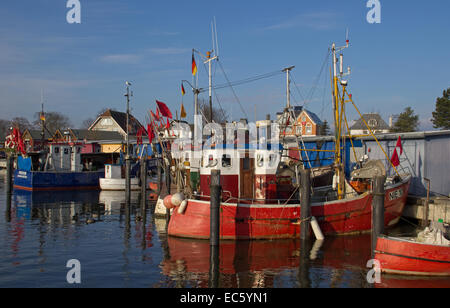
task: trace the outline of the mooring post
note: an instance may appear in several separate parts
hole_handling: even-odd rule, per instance
[[[311,169],[303,169],[299,171],[301,176],[300,181],[301,188],[300,189],[300,204],[301,208],[300,210],[301,214],[300,219],[301,219],[300,228],[300,240],[307,240],[310,236],[310,230],[311,208],[310,200],[311,198],[311,186],[310,181]]]
[[[372,213],[372,254],[374,254],[378,237],[379,236],[384,233],[384,210],[385,190],[385,186],[386,176],[376,176],[373,180],[373,190]]]
[[[141,196],[142,206],[145,211],[147,196],[147,159],[142,159],[141,162]]]
[[[221,196],[222,190],[220,178],[220,170],[211,170],[210,193],[210,256],[209,287],[212,288],[218,288],[219,280],[219,258],[220,250],[219,246],[220,242],[220,212]]]
[[[13,190],[13,183],[14,163],[14,158],[12,154],[7,156],[6,167],[7,167],[6,186],[6,191],[7,195],[11,195]]]
[[[211,170],[210,195],[210,245],[217,246],[219,245],[220,237],[220,215],[221,193],[222,189],[220,179],[220,170]]]
[[[428,226],[429,222],[429,211],[430,193],[430,188],[431,180],[427,178],[424,178],[424,179],[427,183],[427,195],[426,200],[423,206],[423,218],[421,222],[421,227],[425,228],[426,227]]]
[[[160,158],[158,158],[157,167],[157,177],[158,183],[157,190],[157,194],[159,197],[161,193],[162,179],[162,162]]]
[[[171,178],[170,165],[167,165],[165,169],[165,175],[167,191],[167,195],[170,195],[171,193]],[[170,209],[166,209],[166,218],[167,224],[170,220]]]
[[[11,194],[7,194],[6,199],[6,209],[5,214],[6,222],[11,222],[11,206],[12,196]]]
[[[131,161],[129,156],[127,155],[126,159],[125,160],[126,164],[125,177],[125,189],[126,201],[127,205],[130,205],[131,199],[131,179],[130,175],[131,171]]]

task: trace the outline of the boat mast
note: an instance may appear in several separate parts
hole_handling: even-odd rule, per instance
[[[338,62],[337,53],[349,47],[349,41],[347,37],[346,41],[346,45],[342,47],[336,47],[335,43],[332,44],[332,50],[333,72],[332,81],[333,79],[333,112],[334,116],[335,138],[335,173],[337,180],[338,199],[343,199],[345,196],[345,176],[341,154],[342,154],[342,146],[341,142],[342,130],[341,132],[342,125],[341,118],[342,118],[345,106],[344,105],[344,90],[341,99],[338,85],[338,81],[339,81],[337,65]],[[343,57],[341,53],[340,58],[340,67],[339,74],[342,78],[343,74]],[[341,85],[345,87],[347,83],[345,81],[341,81]]]
[[[45,130],[45,121],[44,108],[44,104],[43,91],[41,88],[41,112],[40,116],[41,124],[41,145],[42,149],[44,148]]]
[[[208,69],[209,81],[209,100],[210,114],[210,118],[209,120],[211,124],[213,121],[212,99],[212,61],[218,59],[218,56],[212,56],[212,53],[215,51],[214,50],[206,52],[206,58],[207,60],[203,63],[208,64],[209,70]]]
[[[130,109],[129,111],[130,96],[134,96],[133,95],[132,91],[131,94],[129,88],[131,85],[131,83],[127,81],[126,83],[127,87],[127,92],[125,95],[127,99],[126,121],[126,158],[129,159],[129,117]]]
[[[286,100],[285,119],[284,118],[285,122],[284,124],[286,125],[285,131],[287,129],[288,123],[289,122],[291,105],[290,98],[290,71],[295,68],[295,66],[291,66],[281,70],[284,72],[286,72]]]

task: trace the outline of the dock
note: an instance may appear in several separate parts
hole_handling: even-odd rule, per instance
[[[440,221],[446,223],[450,223],[450,197],[441,196],[439,197],[430,197],[428,208],[428,219],[432,221]],[[423,220],[425,216],[425,206],[427,202],[426,197],[422,197],[408,196],[408,200],[403,213],[403,216],[407,218],[411,218],[419,220]]]

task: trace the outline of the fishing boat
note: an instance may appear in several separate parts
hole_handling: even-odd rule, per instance
[[[436,223],[434,227],[428,227],[416,237],[412,238],[382,236],[378,237],[375,253],[375,257],[380,263],[381,271],[385,273],[422,276],[450,276],[450,233],[443,229],[442,224]],[[441,224],[441,228],[435,226]]]
[[[36,191],[75,190],[97,190],[99,187],[99,179],[104,173],[103,169],[92,171],[94,167],[88,163],[83,167],[81,156],[82,143],[78,142],[55,142],[48,145],[48,153],[42,152],[35,160],[25,154],[18,156],[17,163],[17,168],[14,173],[14,188],[19,190]]]
[[[187,194],[186,202],[180,202],[178,194],[176,203],[167,198],[166,208],[174,208],[168,228],[168,235],[176,237],[206,239],[210,238],[210,187],[212,170],[220,170],[220,180],[222,188],[220,211],[220,238],[232,240],[298,238],[300,232],[301,216],[299,169],[309,167],[305,162],[294,163],[286,154],[291,147],[282,140],[276,143],[272,140],[270,146],[248,145],[240,145],[231,146],[218,144],[202,151],[202,163],[200,167],[200,190],[195,194]],[[361,162],[347,177],[344,171],[344,149],[348,141],[352,143],[352,137],[344,134],[345,114],[345,104],[350,102],[357,108],[347,90],[348,82],[343,79],[345,75],[342,68],[343,56],[340,54],[340,73],[337,68],[337,52],[349,47],[348,41],[345,47],[332,46],[332,53],[334,72],[332,76],[333,90],[333,107],[335,127],[334,150],[327,150],[334,153],[333,180],[331,186],[313,188],[311,211],[311,216],[316,218],[324,234],[349,234],[371,231],[372,198],[372,180],[374,176],[387,175],[383,163],[370,161]],[[394,166],[395,174],[387,177],[385,185],[385,226],[394,226],[400,218],[405,205],[410,183],[410,175],[400,174]],[[292,67],[284,70],[287,74],[287,92],[288,102],[283,115],[287,120],[292,113],[289,98],[289,74]],[[286,120],[281,126],[281,130],[285,130],[292,121]],[[307,151],[301,146],[302,139],[297,142],[298,151]],[[370,127],[366,124],[368,131],[376,139]]]
[[[105,166],[104,177],[101,177],[99,180],[100,189],[107,191],[125,191],[126,187],[125,170],[125,164],[106,164]],[[140,160],[131,167],[130,176],[130,190],[140,190],[142,185],[141,178],[139,174],[140,170]],[[157,179],[152,176],[152,172],[156,167],[157,160],[153,159],[148,160],[147,171],[147,181],[146,186],[153,189],[152,184],[156,183]]]

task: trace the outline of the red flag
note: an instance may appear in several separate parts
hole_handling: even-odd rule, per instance
[[[396,149],[395,148],[392,156],[391,161],[394,167],[396,167],[400,165],[399,157]]]
[[[149,143],[153,143],[152,142],[155,136],[152,128],[150,124],[148,124],[148,133]]]
[[[140,129],[139,127],[139,129],[136,136],[137,138],[137,143],[138,145],[142,144],[142,136],[145,130],[142,126]]]
[[[170,126],[169,119],[167,119],[166,129],[168,129],[169,131]]]
[[[160,111],[162,116],[172,119],[172,114],[170,110],[165,103],[161,102],[157,100],[156,99],[157,106],[158,104],[159,111]]]
[[[401,139],[400,135],[397,141],[396,147],[397,149],[397,147],[400,148],[400,155],[402,155],[403,151]]]
[[[150,111],[153,118],[157,121],[159,121],[159,113],[158,110],[156,115],[152,112],[154,111]]]

